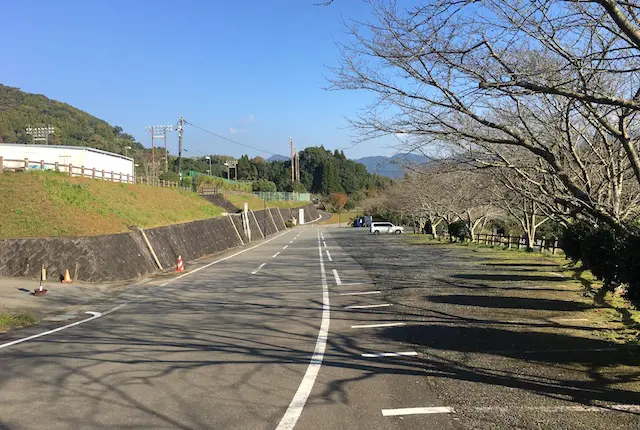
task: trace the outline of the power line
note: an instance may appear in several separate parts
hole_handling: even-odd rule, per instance
[[[251,146],[231,139],[200,127],[185,120],[184,119],[184,123],[189,125],[200,130],[210,134],[219,138],[235,144],[261,152],[270,155],[276,155],[273,153],[257,148]]]

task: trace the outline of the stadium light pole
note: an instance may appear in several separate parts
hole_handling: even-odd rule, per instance
[[[170,132],[174,130],[174,125],[159,125],[155,126],[146,126],[145,129],[146,131],[151,133],[152,153],[152,166],[154,176],[155,174],[155,150],[154,139],[161,139],[164,141],[165,153],[165,171],[169,170],[168,169],[168,160],[167,139],[166,141],[167,132]]]
[[[32,136],[34,142],[39,141],[37,140],[44,141],[47,146],[48,144],[49,134],[54,134],[55,128],[49,125],[45,127],[34,127],[36,128],[28,127],[25,129],[26,133]]]

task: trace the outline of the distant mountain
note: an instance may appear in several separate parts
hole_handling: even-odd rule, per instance
[[[280,155],[277,154],[270,157],[266,160],[267,162],[286,161],[287,161],[291,158]]]
[[[404,177],[405,170],[403,165],[420,164],[426,163],[428,159],[425,156],[416,154],[397,154],[391,157],[381,156],[364,157],[353,161],[355,161],[365,165],[369,173],[384,176],[391,178],[399,179]]]

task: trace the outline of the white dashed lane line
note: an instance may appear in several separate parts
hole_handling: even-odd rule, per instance
[[[376,308],[389,307],[393,305],[391,304],[375,304],[373,305],[358,305],[346,306],[345,309],[363,309]]]
[[[337,285],[341,285],[342,283],[339,275],[336,269],[332,269],[333,274],[335,281]]]
[[[372,328],[391,327],[406,326],[406,323],[400,322],[396,322],[394,323],[384,323],[372,324],[356,325],[352,325],[351,328]]]
[[[365,291],[363,292],[357,292],[341,293],[338,295],[343,296],[364,295],[379,294],[381,294],[381,291]]]
[[[258,273],[266,264],[267,263],[262,263],[257,269],[252,272],[252,275],[254,275]]]
[[[333,262],[331,255],[328,249],[326,251],[327,257],[330,262]]]

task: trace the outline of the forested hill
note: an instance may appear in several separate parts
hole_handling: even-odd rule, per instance
[[[287,191],[309,191],[313,193],[328,194],[334,192],[350,194],[362,191],[385,188],[392,183],[391,179],[375,174],[370,174],[364,165],[347,159],[342,151],[337,150],[332,152],[322,147],[308,147],[299,153],[301,177],[301,184],[291,184],[291,161],[275,161],[267,162],[259,156],[251,159],[245,155],[238,160],[238,180],[265,180],[273,182],[278,190]]]
[[[55,129],[55,133],[49,137],[49,144],[60,144],[78,146],[87,146],[112,152],[124,154],[124,148],[128,146],[141,151],[144,147],[131,136],[123,132],[122,128],[112,125],[70,105],[50,99],[42,95],[26,93],[19,89],[0,84],[0,143],[33,143],[31,136],[26,134],[26,127],[38,127],[52,125]]]

